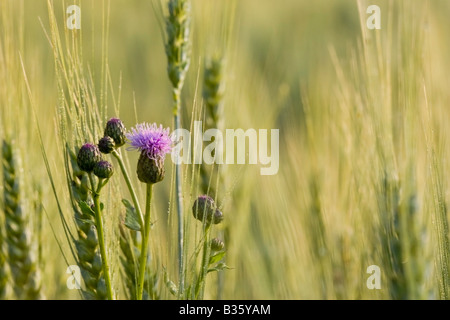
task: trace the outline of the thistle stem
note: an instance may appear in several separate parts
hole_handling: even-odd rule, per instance
[[[96,223],[96,227],[101,255],[102,259],[103,275],[104,277],[107,290],[107,295],[109,300],[114,300],[112,289],[109,266],[106,253],[106,248],[104,238],[104,233],[103,226],[102,215],[99,197],[100,197],[100,191],[103,186],[100,180],[97,191],[95,190],[95,186],[93,178],[91,173],[89,173],[89,177],[92,189],[93,196],[95,217]]]
[[[209,235],[209,231],[210,227],[209,226],[204,228],[204,240],[203,247],[202,262],[199,280],[199,283],[198,287],[199,289],[197,293],[197,298],[203,299],[204,294],[204,290],[206,281],[206,277],[209,263],[210,248]]]
[[[137,213],[138,213],[140,226],[142,231],[144,228],[144,220],[140,206],[138,201],[137,196],[131,183],[131,181],[128,173],[121,157],[119,153],[115,150],[113,152],[112,150],[112,155],[116,158],[118,162],[125,180],[131,196],[132,198],[133,203]]]
[[[137,300],[142,300],[146,266],[147,258],[147,254],[149,241],[149,237],[151,221],[151,204],[153,184],[147,184],[146,197],[146,205],[143,240],[140,257],[138,285]]]

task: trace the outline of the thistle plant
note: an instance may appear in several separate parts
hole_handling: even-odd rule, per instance
[[[217,252],[222,251],[225,247],[225,245],[223,241],[218,238],[213,238],[211,241],[210,245],[212,253],[213,252]]]
[[[79,238],[76,242],[77,249],[84,279],[87,287],[86,297],[98,299],[114,298],[113,294],[108,261],[106,255],[105,235],[103,229],[103,217],[102,213],[103,207],[99,200],[100,192],[114,173],[114,168],[110,162],[102,160],[101,153],[113,155],[117,160],[133,199],[137,211],[141,217],[138,200],[122,158],[118,150],[126,141],[126,128],[119,118],[112,118],[105,124],[104,135],[99,141],[97,145],[85,144],[78,153],[76,164],[72,163],[72,167],[76,166],[81,171],[74,175],[77,187],[75,193],[81,196],[77,201],[81,206],[76,211],[77,215],[76,219]],[[142,219],[137,219],[139,230],[143,223]],[[95,187],[94,175],[98,181]],[[97,226],[92,229],[92,225]]]
[[[71,197],[78,238],[74,240],[77,264],[80,268],[82,277],[83,277],[86,289],[82,291],[85,299],[104,300],[107,298],[105,282],[102,277],[102,263],[99,250],[97,234],[94,227],[95,221],[91,208],[92,198],[89,189],[89,179],[87,173],[83,171],[78,167],[77,160],[77,155],[68,148],[71,170]]]
[[[153,185],[163,180],[165,175],[164,160],[167,153],[171,152],[172,148],[172,140],[169,134],[169,128],[165,129],[161,126],[159,127],[155,124],[142,123],[131,129],[131,132],[126,135],[130,142],[130,150],[134,149],[139,151],[140,155],[137,166],[137,174],[140,181],[146,184],[146,199],[143,234],[142,239],[142,243],[139,261],[139,268],[137,294],[137,300],[142,300],[145,280],[148,251],[149,239],[151,223],[151,205],[153,189]]]
[[[190,0],[169,0],[168,7],[169,13],[166,19],[166,26],[167,40],[165,46],[165,50],[168,62],[168,68],[167,66],[168,75],[172,85],[174,125],[176,130],[181,128],[181,92],[186,74],[190,63],[190,30],[191,8]],[[175,176],[178,223],[178,249],[179,271],[179,292],[182,293],[184,289],[183,262],[183,204],[182,187],[181,164],[175,164]]]
[[[102,282],[104,280],[106,288],[106,295],[109,300],[113,300],[114,298],[111,281],[108,259],[106,252],[102,207],[100,200],[100,193],[102,189],[106,184],[113,173],[112,165],[109,162],[101,160],[101,154],[99,148],[95,145],[86,142],[80,149],[77,156],[77,164],[80,169],[86,173],[90,183],[90,189],[93,201],[90,211],[87,208],[87,212],[94,216],[95,224],[95,229],[97,237],[97,241],[96,242],[92,230],[85,230],[88,236],[90,235],[93,240],[92,244],[94,244],[98,241],[100,256],[96,255],[94,257],[88,256],[93,259],[93,271],[98,274],[101,266],[103,278],[100,279],[96,290],[99,294],[103,291]],[[97,185],[95,182],[94,174],[97,178]],[[92,250],[87,250],[88,253],[92,253]]]
[[[213,271],[219,271],[227,267],[225,264],[220,264],[210,270],[210,267],[220,261],[225,256],[224,243],[220,240],[216,238],[210,241],[210,236],[211,226],[221,223],[223,219],[223,215],[211,197],[204,195],[200,195],[195,201],[192,208],[192,212],[195,219],[199,220],[202,224],[202,236],[201,240],[203,248],[200,271],[197,279],[194,294],[195,299],[203,299],[207,273]]]
[[[33,221],[31,214],[30,205],[26,201],[24,194],[24,177],[21,176],[22,172],[20,158],[18,154],[14,149],[12,143],[4,140],[2,145],[3,181],[4,186],[3,195],[4,211],[5,217],[4,217],[6,233],[7,260],[11,274],[14,293],[18,299],[34,300],[42,298],[41,289],[41,277],[39,265],[39,243],[33,239],[34,233],[30,221]],[[3,272],[1,276],[0,289],[5,290],[1,287],[5,280]],[[0,271],[4,272],[4,268]]]
[[[223,219],[223,215],[221,211],[217,208],[214,201],[210,196],[202,195],[197,198],[194,203],[193,208],[193,214],[194,218],[202,222],[207,229],[211,224],[219,224]]]
[[[110,154],[116,159],[118,163],[133,201],[134,207],[137,213],[138,221],[141,229],[145,228],[144,227],[144,221],[142,211],[138,199],[122,157],[118,149],[126,142],[126,129],[124,125],[120,119],[116,118],[112,118],[107,122],[104,133],[104,137],[99,140],[98,146],[100,151],[105,154]]]
[[[104,135],[105,137],[109,137],[113,139],[115,148],[118,148],[124,145],[126,141],[125,138],[126,129],[124,125],[120,119],[116,118],[111,118],[107,123],[104,131]]]

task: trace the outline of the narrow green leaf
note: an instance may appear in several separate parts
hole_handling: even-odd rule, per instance
[[[88,203],[85,202],[85,201],[81,201],[78,203],[81,210],[84,215],[89,215],[93,217],[95,217],[95,213],[91,208]]]
[[[216,266],[216,267],[208,269],[207,273],[213,272],[217,272],[222,271],[226,269],[234,269],[228,266],[224,263],[221,263]]]
[[[124,199],[122,199],[122,201],[126,208],[126,212],[125,221],[124,223],[129,229],[137,231],[141,231],[141,227],[139,222],[139,218],[135,209],[128,200]]]
[[[166,285],[166,286],[172,295],[177,296],[178,292],[177,286],[169,279],[166,269],[164,267],[164,281]]]
[[[87,224],[90,224],[96,226],[95,221],[88,219],[84,219],[76,218],[77,220]]]
[[[211,265],[218,262],[224,257],[226,253],[225,251],[220,251],[222,252],[219,252],[215,254],[210,256],[209,265]]]

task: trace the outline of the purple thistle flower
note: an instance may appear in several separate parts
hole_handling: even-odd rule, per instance
[[[157,127],[156,123],[150,124],[146,123],[142,123],[131,129],[131,132],[126,134],[127,137],[131,146],[127,150],[137,150],[141,152],[141,154],[138,161],[137,170],[138,179],[142,182],[149,184],[153,184],[162,181],[165,175],[164,163],[165,155],[171,151],[173,142],[169,133],[169,128],[165,129],[161,126]]]
[[[146,155],[150,160],[163,160],[166,154],[171,152],[173,143],[169,132],[169,128],[164,129],[161,124],[158,128],[156,123],[151,124],[145,123],[137,124],[136,127],[131,129],[131,132],[127,133],[126,136],[129,140],[131,147],[127,150],[137,150]]]

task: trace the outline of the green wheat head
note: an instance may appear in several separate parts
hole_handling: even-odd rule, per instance
[[[2,146],[3,171],[4,191],[3,189],[5,219],[7,258],[11,274],[13,290],[17,298],[30,300],[41,299],[41,272],[39,266],[39,244],[31,227],[32,218],[29,204],[27,204],[24,198],[22,188],[24,187],[22,173],[20,165],[20,159],[18,155],[13,149],[12,143],[4,140]]]
[[[190,62],[189,53],[190,16],[191,6],[190,1],[186,0],[170,0],[168,5],[169,13],[168,17],[166,19],[167,40],[165,48],[168,61],[168,72],[169,78],[175,91],[180,91],[183,85],[186,73],[189,67]]]
[[[3,223],[3,219],[0,219],[0,272],[0,300],[1,300],[5,299],[6,295],[7,274],[6,267],[6,259],[4,251],[4,238]]]
[[[389,292],[392,299],[400,300],[409,299],[425,299],[429,296],[424,286],[426,266],[423,257],[422,229],[418,219],[418,213],[419,207],[416,192],[412,190],[401,189],[401,182],[388,176],[386,172],[382,180],[379,192],[379,204],[381,223],[380,236],[383,250],[382,255],[383,265],[387,268],[386,272]]]
[[[127,228],[121,223],[119,227],[120,233],[120,246],[122,255],[121,255],[120,259],[122,267],[125,291],[127,299],[132,300],[136,300],[137,285],[139,265],[140,249],[140,243],[137,238],[137,233]],[[143,300],[159,300],[160,296],[157,289],[159,280],[157,273],[149,274],[147,270],[144,282]]]
[[[203,96],[205,108],[205,131],[212,128],[223,129],[223,99],[225,87],[224,74],[224,63],[222,58],[215,57],[207,60],[205,64],[203,91]],[[221,186],[223,183],[223,177],[220,166],[216,166],[210,169],[204,163],[200,167],[201,189],[204,194],[209,194],[215,199],[217,195],[217,185]],[[217,173],[216,180],[214,180],[214,173]]]

